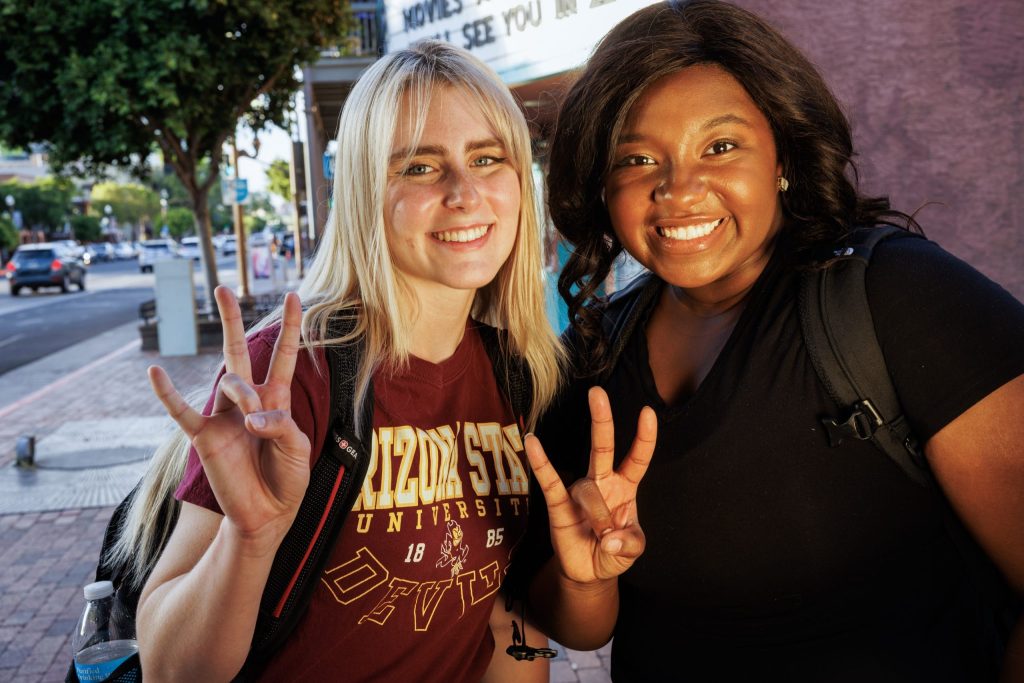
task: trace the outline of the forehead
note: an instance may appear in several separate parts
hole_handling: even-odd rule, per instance
[[[644,91],[630,110],[624,122],[626,130],[654,123],[666,123],[672,121],[697,125],[712,119],[728,115],[737,116],[757,126],[768,127],[768,122],[743,86],[727,71],[716,65],[696,65],[665,76],[657,80]]]
[[[460,87],[447,84],[431,85],[421,96],[413,90],[406,91],[401,99],[392,148],[396,150],[426,144],[459,147],[461,141],[476,140],[487,138],[502,138],[490,121],[481,99]],[[416,134],[418,126],[422,126],[418,140]]]

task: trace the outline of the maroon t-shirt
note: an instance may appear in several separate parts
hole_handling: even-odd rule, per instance
[[[497,388],[493,368],[473,322],[453,356],[438,365],[412,357],[407,371],[397,376],[377,375],[374,380],[374,426],[368,472],[303,619],[265,671],[262,680],[317,681],[340,678],[349,681],[479,681],[495,647],[487,626],[492,604],[507,569],[510,553],[526,526],[528,477],[520,430],[509,405]],[[316,455],[329,423],[327,378],[317,374],[307,354],[302,354],[294,376],[292,410],[297,423],[310,437]],[[178,494],[181,499],[219,511],[194,453]],[[266,373],[274,331],[255,336],[249,343],[257,382]]]

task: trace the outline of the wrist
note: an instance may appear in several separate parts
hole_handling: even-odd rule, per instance
[[[229,518],[225,517],[221,524],[218,534],[229,549],[234,553],[246,558],[257,559],[273,558],[291,525],[291,519],[287,523],[267,524],[256,530],[242,529]]]
[[[564,590],[575,594],[593,596],[608,593],[617,593],[618,576],[604,579],[598,578],[587,581],[581,581],[571,578],[559,566],[556,577],[559,584]]]

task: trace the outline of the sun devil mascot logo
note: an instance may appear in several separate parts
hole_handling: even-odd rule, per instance
[[[464,533],[459,524],[454,520],[448,520],[447,525],[447,534],[441,548],[441,556],[436,563],[436,568],[451,565],[451,576],[455,577],[461,573],[467,558],[469,549],[463,542],[464,538]]]

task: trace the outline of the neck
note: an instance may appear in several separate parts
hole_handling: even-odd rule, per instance
[[[466,320],[470,313],[476,290],[460,291],[448,291],[427,297],[419,297],[416,308],[417,314],[412,322],[411,329],[412,342],[410,346],[410,354],[432,363],[439,363],[451,357],[464,336]]]

